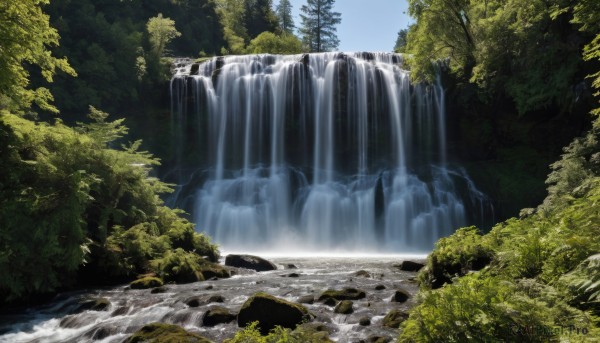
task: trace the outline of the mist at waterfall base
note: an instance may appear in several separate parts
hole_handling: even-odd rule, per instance
[[[398,254],[428,252],[436,241],[463,226],[481,223],[494,214],[486,196],[479,191],[461,168],[448,164],[446,153],[446,120],[444,91],[440,81],[430,84],[411,84],[408,72],[402,68],[402,55],[387,53],[322,53],[289,56],[259,55],[217,57],[201,64],[180,62],[171,83],[172,123],[176,168],[166,177],[179,185],[167,203],[189,211],[198,230],[206,232],[225,251],[236,251],[289,254],[294,253],[363,253]]]

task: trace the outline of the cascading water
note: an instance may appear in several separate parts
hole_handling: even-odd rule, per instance
[[[179,191],[174,200],[191,211],[198,229],[205,231],[227,250],[267,250],[412,252],[430,250],[436,240],[485,215],[486,197],[477,190],[463,171],[447,166],[444,93],[439,81],[431,85],[411,85],[408,72],[401,68],[401,55],[383,53],[324,53],[290,56],[259,55],[220,57],[201,64],[189,64],[179,69],[170,83],[178,165],[196,166],[197,171],[186,180],[177,180],[187,191]]]

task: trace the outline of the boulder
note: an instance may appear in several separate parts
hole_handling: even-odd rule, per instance
[[[371,323],[371,321],[369,317],[361,317],[359,320],[359,325],[364,326],[369,326]]]
[[[334,298],[326,298],[323,300],[323,304],[331,307],[336,306],[337,302]]]
[[[226,256],[225,265],[228,266],[240,268],[251,269],[259,272],[264,271],[275,270],[277,269],[276,265],[269,261],[257,256],[249,255],[230,255],[232,254]]]
[[[202,325],[211,327],[220,324],[224,323],[228,323],[236,319],[236,314],[232,313],[227,309],[223,307],[212,307],[203,315],[202,320]]]
[[[383,318],[382,323],[383,326],[395,329],[398,329],[399,325],[407,319],[409,315],[406,313],[396,309],[393,309]]]
[[[334,310],[335,313],[344,314],[349,314],[353,313],[353,302],[349,300],[343,300],[338,303]]]
[[[402,289],[397,289],[391,299],[392,302],[398,302],[402,303],[407,301],[410,296],[408,292]]]
[[[375,290],[383,290],[387,288],[383,285],[381,284],[380,284],[375,286]]]
[[[200,266],[199,271],[202,275],[205,280],[213,279],[218,278],[216,279],[223,278],[228,278],[231,276],[229,270],[219,264],[213,263],[208,262]]]
[[[287,264],[283,266],[285,267],[283,268],[288,269],[297,269],[297,267],[293,264]]]
[[[305,307],[299,304],[293,303],[270,295],[265,293],[259,292],[250,297],[242,306],[238,314],[237,319],[239,327],[244,327],[255,321],[259,322],[258,326],[262,334],[266,334],[277,326],[293,329],[298,325],[303,322],[311,319],[311,315]]]
[[[332,298],[338,300],[357,300],[365,298],[366,294],[364,291],[353,288],[345,288],[341,290],[335,290],[331,289],[327,290],[320,295],[318,299],[320,302],[328,298]]]
[[[107,311],[110,306],[110,301],[105,298],[86,298],[88,299],[84,299],[79,302],[79,309],[81,310],[100,311]]]
[[[146,276],[146,277],[141,278],[134,281],[130,283],[131,290],[132,289],[143,289],[154,288],[163,286],[163,281],[159,278],[150,276]]]
[[[305,304],[313,304],[314,302],[314,296],[312,295],[306,295],[299,297],[297,300],[298,303]]]
[[[413,272],[417,272],[425,266],[424,264],[418,262],[406,260],[407,261],[403,261],[399,266],[399,269],[403,271]]]
[[[162,286],[158,287],[156,287],[151,290],[151,293],[154,294],[161,293],[165,293],[168,289],[166,287]]]
[[[161,342],[162,343],[178,343],[182,342],[189,343],[212,343],[211,341],[195,333],[191,333],[176,325],[160,323],[152,323],[144,326],[126,339],[123,343]]]

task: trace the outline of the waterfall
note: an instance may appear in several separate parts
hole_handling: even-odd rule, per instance
[[[411,84],[408,71],[402,69],[402,55],[386,53],[322,53],[290,56],[258,55],[219,57],[200,64],[188,63],[178,68],[171,82],[171,92],[176,163],[181,171],[183,165],[197,171],[177,181],[188,191],[177,193],[176,201],[190,211],[199,231],[204,231],[226,250],[265,250],[413,252],[430,250],[437,239],[481,218],[489,206],[484,195],[479,192],[461,169],[450,167],[447,160],[444,91],[439,80],[431,85]]]

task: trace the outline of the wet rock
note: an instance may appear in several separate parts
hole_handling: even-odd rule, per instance
[[[359,319],[359,325],[364,326],[369,326],[371,323],[371,321],[369,317],[363,317]]]
[[[337,302],[335,299],[331,298],[327,298],[323,300],[323,304],[331,307],[336,306]]]
[[[218,264],[214,263],[207,263],[202,265],[198,271],[200,272],[205,280],[217,280],[220,278],[229,278],[231,275],[229,270],[222,266]]]
[[[289,277],[296,278],[300,276],[298,273],[292,273],[288,274],[280,275],[283,277]]]
[[[153,294],[161,293],[165,293],[168,289],[167,287],[161,286],[162,287],[157,287],[152,289],[151,292]]]
[[[232,313],[227,309],[223,307],[213,307],[208,310],[202,317],[202,325],[211,327],[220,324],[224,323],[228,323],[236,319],[236,314]]]
[[[283,266],[285,267],[283,268],[288,269],[297,269],[297,267],[293,264],[287,264]]]
[[[237,320],[239,327],[244,327],[253,322],[258,321],[258,325],[262,334],[266,334],[276,326],[293,329],[302,322],[312,319],[310,314],[304,306],[281,299],[275,297],[265,293],[260,292],[249,298],[243,305],[238,314]]]
[[[277,269],[276,265],[269,261],[257,256],[249,255],[233,255],[229,254],[231,255],[226,256],[225,263],[226,266],[236,267],[241,268],[252,269],[259,272],[262,271],[276,270]]]
[[[60,320],[59,327],[64,328],[75,328],[80,326],[81,322],[81,321],[78,316],[74,315],[69,315],[71,316],[67,316]]]
[[[85,334],[85,336],[90,338],[93,340],[102,340],[107,337],[117,334],[118,332],[117,328],[113,326],[100,326],[100,327],[92,329]]]
[[[211,341],[197,334],[189,332],[178,326],[169,324],[159,323],[152,323],[144,326],[124,341],[123,343],[161,342],[174,342],[201,343],[211,343]]]
[[[189,307],[198,307],[204,305],[206,305],[212,303],[223,303],[225,299],[222,295],[218,295],[202,296],[196,296],[189,298],[184,301]]]
[[[190,75],[197,75],[199,71],[199,64],[197,63],[193,63],[191,66],[190,71]]]
[[[397,309],[392,309],[392,310],[388,312],[382,321],[382,325],[390,328],[397,329],[401,323],[405,321],[408,317],[409,316],[408,314]]]
[[[299,297],[297,300],[298,303],[305,304],[313,304],[314,302],[314,296],[312,295],[306,295]]]
[[[364,270],[360,270],[353,274],[358,277],[364,277],[368,278],[371,277],[371,274],[368,272]]]
[[[213,285],[209,285],[205,287],[205,290],[211,290],[215,287]]]
[[[408,261],[403,261],[399,266],[398,264],[398,268],[403,271],[413,272],[417,272],[424,267],[424,264],[418,262],[412,261],[406,260]]]
[[[386,343],[391,342],[392,339],[390,337],[374,335],[372,336],[368,337],[366,342],[371,343]]]
[[[129,307],[127,306],[123,306],[116,309],[116,310],[111,313],[112,318],[113,317],[127,314],[129,311]]]
[[[353,313],[353,302],[349,300],[343,300],[335,307],[334,311],[335,313],[344,314],[349,314]]]
[[[383,290],[387,288],[383,285],[381,284],[380,284],[375,286],[375,290]]]
[[[79,302],[79,310],[84,311],[84,310],[97,311],[107,311],[110,306],[110,302],[105,298],[86,298],[88,299],[84,299]]]
[[[163,282],[160,278],[149,276],[148,276],[136,280],[130,283],[131,290],[132,289],[143,289],[154,288],[163,286]]]
[[[364,291],[353,288],[345,288],[341,290],[335,290],[331,289],[324,291],[319,297],[319,301],[322,301],[328,298],[332,298],[338,300],[357,300],[365,298],[366,294]]]
[[[410,296],[408,292],[407,291],[402,289],[397,289],[391,299],[392,302],[398,302],[402,303],[407,301]]]

